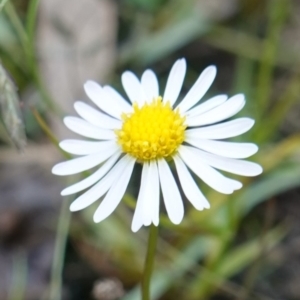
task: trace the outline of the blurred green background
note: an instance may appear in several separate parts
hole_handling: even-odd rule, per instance
[[[122,92],[119,75],[128,68],[140,76],[145,68],[152,68],[160,78],[160,88],[164,88],[169,70],[176,59],[186,57],[188,69],[182,93],[188,90],[205,67],[211,64],[218,66],[217,79],[207,95],[245,93],[248,104],[239,115],[253,117],[257,123],[250,132],[236,140],[256,142],[261,150],[251,159],[264,166],[264,173],[256,179],[240,178],[245,186],[233,195],[222,195],[209,189],[200,181],[199,185],[211,203],[211,210],[199,212],[187,205],[184,221],[178,226],[173,226],[165,215],[161,216],[160,235],[152,284],[152,299],[174,300],[225,299],[300,299],[300,155],[300,68],[300,2],[295,0],[86,0],[0,0],[0,106],[1,110],[0,141],[0,299],[20,300],[51,299],[140,300],[139,284],[142,273],[147,239],[147,227],[133,235],[130,226],[139,182],[138,175],[133,178],[128,192],[116,212],[101,224],[93,224],[92,215],[96,206],[71,215],[68,209],[71,200],[60,196],[61,189],[77,179],[55,178],[49,173],[53,164],[63,159],[63,154],[57,148],[57,140],[71,135],[62,124],[62,117],[67,114],[75,114],[72,105],[75,100],[84,99],[82,84],[88,79],[111,84]]]

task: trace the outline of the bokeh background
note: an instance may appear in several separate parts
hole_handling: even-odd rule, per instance
[[[159,76],[162,90],[169,71],[176,58],[187,58],[188,70],[182,93],[188,90],[205,67],[211,64],[218,66],[217,79],[207,95],[245,93],[247,105],[239,115],[256,118],[256,126],[249,132],[236,140],[257,142],[261,150],[251,159],[264,166],[264,173],[256,179],[242,179],[244,188],[230,196],[218,194],[199,181],[200,186],[211,203],[211,209],[203,212],[196,211],[187,203],[185,220],[178,226],[173,225],[162,214],[156,262],[152,285],[152,299],[174,300],[223,299],[254,299],[267,300],[300,299],[300,113],[300,2],[295,0],[52,0],[0,0],[0,106],[1,110],[0,141],[0,299],[99,300],[140,300],[139,287],[147,241],[147,228],[134,234],[129,230],[139,183],[138,169],[121,204],[113,215],[98,225],[91,220],[96,205],[79,213],[70,213],[68,207],[72,199],[59,196],[61,189],[80,178],[57,178],[51,174],[51,168],[57,162],[66,159],[57,147],[57,140],[71,135],[62,124],[62,117],[67,114],[75,114],[72,105],[75,100],[87,100],[81,85],[89,78],[104,84],[109,83],[121,91],[120,74],[128,68],[140,76],[145,68],[152,68]]]

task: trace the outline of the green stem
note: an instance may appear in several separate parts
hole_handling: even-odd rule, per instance
[[[57,106],[52,100],[41,78],[38,65],[37,56],[35,52],[35,46],[34,41],[35,35],[36,19],[38,10],[39,0],[31,0],[29,4],[27,19],[26,31],[17,13],[13,4],[8,1],[6,4],[5,9],[7,15],[20,41],[22,47],[24,51],[28,68],[37,87],[47,108],[51,109],[55,113],[60,114],[61,112]]]
[[[0,1],[0,12],[1,12],[5,5],[8,0],[4,0]]]
[[[34,117],[38,124],[42,130],[46,135],[52,144],[62,153],[65,158],[71,159],[72,157],[70,154],[62,150],[59,146],[59,141],[49,126],[43,118],[36,108],[32,107],[31,110]]]
[[[158,233],[158,227],[157,227],[152,224],[150,227],[149,233],[148,244],[145,262],[144,268],[144,272],[142,280],[142,300],[150,300],[150,289],[151,277],[154,265],[154,261],[156,248]]]
[[[28,44],[27,42],[26,52],[28,65],[31,72],[34,80],[48,108],[50,108],[53,112],[57,113],[61,113],[58,107],[53,103],[51,98],[41,78],[39,69],[37,56],[35,48],[35,38],[36,24],[38,11],[40,0],[31,0],[29,3],[28,11],[26,19],[26,29]]]
[[[65,251],[68,234],[71,216],[69,209],[69,202],[66,198],[62,203],[59,219],[56,238],[52,268],[51,273],[51,277],[49,295],[48,299],[55,300],[61,300],[62,276],[62,272],[64,263]]]
[[[10,294],[8,299],[11,300],[23,300],[25,297],[27,278],[28,273],[27,266],[27,258],[25,254],[26,253],[21,253],[15,256],[13,260],[12,280],[12,284]]]
[[[28,38],[27,34],[19,17],[18,16],[16,11],[13,5],[9,0],[6,4],[5,9],[7,15],[13,26],[16,33],[25,52],[28,51]]]
[[[31,45],[34,45],[35,32],[36,26],[36,22],[39,4],[40,1],[38,0],[32,0],[29,2],[28,13],[27,11],[26,22],[26,29],[29,41]]]
[[[257,100],[258,113],[257,111],[258,118],[256,119],[261,119],[264,114],[268,108],[270,96],[271,96],[271,89],[273,77],[273,73],[277,56],[278,46],[280,42],[280,34],[284,25],[286,19],[287,13],[287,7],[288,1],[280,0],[270,0],[269,5],[268,16],[269,22],[267,32],[267,37],[264,43],[262,54],[262,61],[258,73]]]
[[[35,66],[35,60],[36,56],[35,51],[35,40],[34,42],[35,36],[36,22],[39,3],[39,0],[31,0],[29,3],[28,11],[26,21],[26,30],[28,39],[28,43],[27,48],[28,46],[27,52],[28,58],[27,56],[29,66],[31,70],[33,70]]]

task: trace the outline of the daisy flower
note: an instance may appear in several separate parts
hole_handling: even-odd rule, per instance
[[[253,119],[243,118],[222,122],[239,112],[245,104],[244,94],[238,94],[229,98],[225,95],[218,95],[198,105],[216,77],[216,66],[210,66],[203,71],[193,86],[181,101],[177,101],[180,93],[186,72],[186,59],[180,59],[175,62],[170,72],[164,92],[160,93],[157,77],[152,70],[145,70],[140,81],[132,72],[127,71],[122,74],[122,84],[129,100],[125,100],[116,90],[109,86],[101,86],[93,81],[88,81],[83,85],[86,94],[99,110],[79,101],[74,104],[75,110],[81,118],[69,116],[64,119],[65,124],[72,132],[97,141],[70,139],[62,141],[59,146],[64,150],[79,157],[55,165],[52,170],[54,174],[62,176],[76,174],[98,166],[97,170],[86,178],[66,188],[60,193],[64,196],[87,190],[73,201],[70,207],[71,211],[82,210],[103,197],[101,202],[94,215],[94,221],[99,222],[108,217],[115,209],[124,195],[136,163],[142,164],[141,183],[131,228],[134,232],[153,223],[156,227],[159,223],[160,189],[168,216],[174,224],[180,224],[184,215],[184,207],[181,194],[169,164],[174,162],[180,185],[185,196],[197,210],[209,209],[210,205],[193,178],[191,171],[210,187],[221,193],[230,194],[243,187],[239,181],[224,176],[219,170],[245,176],[255,176],[261,173],[263,168],[252,162],[241,160],[250,156],[257,152],[258,148],[255,144],[230,142],[222,140],[243,134],[255,124]]]

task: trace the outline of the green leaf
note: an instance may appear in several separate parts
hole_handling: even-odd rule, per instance
[[[5,70],[0,63],[0,105],[2,118],[7,131],[11,139],[14,144],[18,149],[23,150],[26,144],[26,136],[23,122],[21,114],[19,97],[17,93],[16,88],[12,81]]]
[[[132,60],[141,66],[144,66],[154,62],[170,54],[192,41],[197,37],[206,33],[210,26],[209,22],[202,16],[197,13],[192,13],[180,21],[175,21],[159,31],[142,37],[137,40],[130,43],[121,49],[120,58],[120,65]]]
[[[259,237],[233,249],[222,259],[216,270],[217,273],[225,278],[229,278],[243,270],[246,266],[253,262],[260,255],[262,251],[268,251],[276,245],[285,235],[285,231],[282,226],[280,226],[267,233],[263,238]]]
[[[272,197],[296,187],[300,185],[300,169],[298,164],[295,164],[280,168],[275,172],[273,172],[263,177],[259,180],[250,185],[244,192],[240,194],[236,200],[240,205],[240,214],[245,215],[254,207],[260,203]]]
[[[255,261],[263,251],[267,251],[274,247],[283,237],[286,231],[280,226],[267,233],[263,238],[263,242],[261,236],[255,239],[247,242],[231,250],[220,258],[217,264],[209,269],[204,269],[190,285],[190,291],[191,299],[207,299],[214,293],[215,289],[223,284],[225,280],[241,272],[246,267]]]
[[[5,5],[8,0],[4,0],[0,1],[0,12],[1,12]]]

